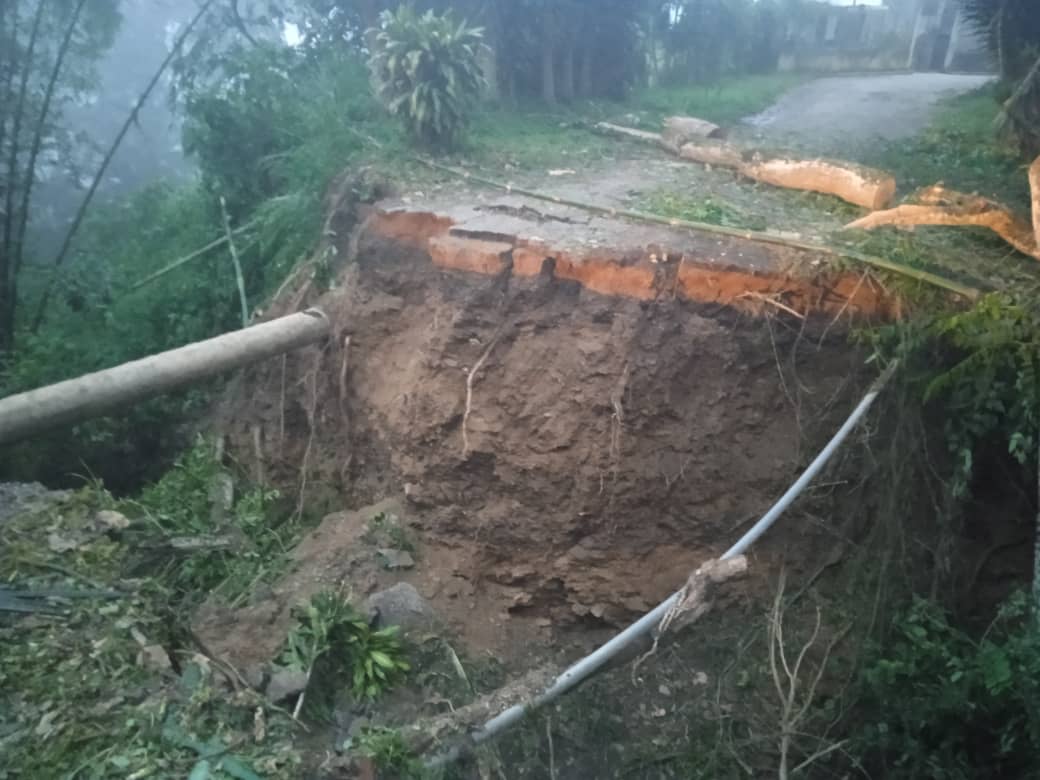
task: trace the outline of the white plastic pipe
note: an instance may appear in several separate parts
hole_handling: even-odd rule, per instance
[[[512,706],[488,721],[479,729],[468,736],[468,744],[479,745],[511,727],[528,714],[561,696],[592,675],[637,640],[657,626],[679,597],[677,592],[595,651],[574,664],[556,678],[544,691],[525,703]],[[725,560],[742,554],[767,531],[819,473],[868,411],[897,368],[899,361],[894,361],[874,383],[846,421],[800,477],[759,521],[735,544],[720,557]],[[432,758],[426,765],[431,768],[444,765],[458,759],[467,743],[464,742]]]
[[[318,309],[310,309],[118,366],[27,392],[0,399],[0,445],[26,439],[52,428],[75,423],[114,412],[122,412],[131,404],[259,361],[323,339],[329,334],[330,324],[325,314]]]

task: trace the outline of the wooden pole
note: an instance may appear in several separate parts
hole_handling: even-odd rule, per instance
[[[129,405],[318,341],[327,336],[330,330],[328,318],[321,310],[311,309],[305,311],[70,380],[0,400],[0,445],[26,439],[50,429],[125,410]]]

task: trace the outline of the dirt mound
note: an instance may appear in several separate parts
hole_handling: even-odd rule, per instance
[[[358,242],[358,261],[341,274],[337,287],[313,301],[327,310],[338,328],[334,343],[269,362],[242,377],[226,403],[223,425],[240,462],[253,464],[271,480],[313,499],[322,494],[344,506],[362,506],[392,495],[407,498],[407,521],[420,540],[424,561],[410,579],[471,642],[490,647],[509,640],[503,624],[527,618],[556,626],[583,620],[597,625],[621,623],[649,608],[681,584],[693,567],[724,550],[794,479],[810,447],[837,427],[857,393],[860,359],[843,341],[817,343],[834,317],[810,315],[804,320],[757,317],[664,294],[649,300],[597,294],[577,280],[557,277],[548,261],[536,276],[516,276],[507,261],[494,273],[444,270],[431,261],[430,239],[444,252],[445,223],[432,219],[423,238],[367,230]],[[509,259],[510,245],[485,241],[483,256]],[[298,550],[299,567],[310,564]]]

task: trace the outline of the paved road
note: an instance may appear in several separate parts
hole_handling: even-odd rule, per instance
[[[838,153],[879,139],[895,140],[917,134],[929,124],[935,104],[942,99],[978,88],[989,80],[988,76],[916,73],[833,77],[816,79],[792,90],[766,111],[746,119],[743,134],[798,145],[825,153]]]

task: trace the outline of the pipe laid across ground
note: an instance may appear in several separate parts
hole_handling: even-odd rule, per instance
[[[0,445],[21,441],[50,429],[124,410],[128,405],[289,351],[318,341],[327,336],[330,330],[329,320],[321,310],[312,309],[281,318],[56,384],[0,399]]]
[[[658,626],[680,596],[678,591],[619,634],[560,674],[546,689],[525,703],[512,706],[486,722],[482,727],[471,733],[459,744],[429,760],[425,766],[432,768],[442,766],[459,758],[467,749],[491,739],[520,721],[529,713],[555,700],[601,669],[610,661],[635,642]],[[770,528],[780,516],[819,473],[869,410],[898,367],[898,361],[894,361],[875,382],[842,426],[799,478],[758,522],[735,544],[721,556],[719,560],[727,560],[742,554]]]

